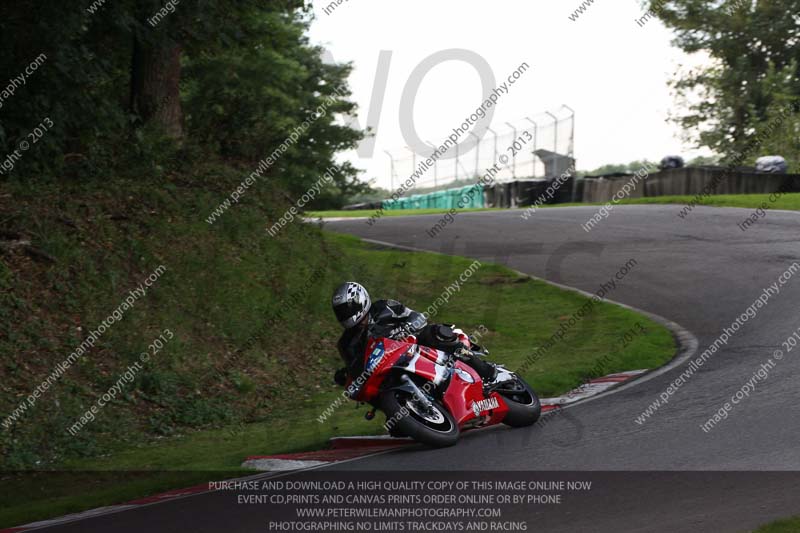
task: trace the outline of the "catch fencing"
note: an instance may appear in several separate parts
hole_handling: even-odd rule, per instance
[[[423,194],[472,184],[490,168],[501,161],[501,171],[495,178],[499,183],[523,179],[552,177],[553,154],[566,158],[574,158],[574,112],[567,106],[562,106],[558,111],[541,113],[489,128],[485,136],[479,139],[471,133],[474,146],[468,151],[461,151],[460,145],[452,148],[433,164],[431,169],[415,180],[414,194]],[[418,171],[420,165],[430,154],[416,153],[408,148],[387,153],[391,190]],[[432,151],[437,144],[428,141]]]

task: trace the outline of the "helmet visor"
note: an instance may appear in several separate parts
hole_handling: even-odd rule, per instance
[[[345,325],[348,320],[353,319],[363,311],[362,305],[356,302],[351,301],[339,304],[333,307],[334,312],[336,317],[339,322]],[[356,324],[354,323],[349,325],[352,326]]]

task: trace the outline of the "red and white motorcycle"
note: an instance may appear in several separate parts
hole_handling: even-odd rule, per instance
[[[373,338],[368,341],[364,357],[364,373],[361,379],[348,383],[354,400],[371,404],[375,408],[366,415],[370,420],[379,408],[386,416],[386,427],[392,435],[409,437],[419,442],[436,447],[450,446],[456,443],[461,431],[503,423],[513,427],[531,426],[538,421],[541,411],[541,405],[535,392],[521,377],[499,365],[494,365],[499,373],[491,384],[486,384],[474,369],[461,360],[463,352],[449,353],[417,344],[413,336],[401,341],[384,338]],[[458,336],[468,350],[473,346],[463,333]]]

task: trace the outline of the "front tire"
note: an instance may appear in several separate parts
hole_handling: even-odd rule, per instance
[[[541,413],[541,405],[538,396],[528,384],[517,375],[514,380],[500,386],[495,391],[503,397],[508,407],[508,412],[502,422],[510,427],[525,427],[530,426],[536,423],[540,417]]]
[[[458,440],[460,431],[452,415],[438,402],[431,400],[432,409],[428,413],[420,406],[412,394],[406,391],[394,389],[383,392],[380,398],[381,409],[385,413],[390,434],[407,436],[421,443],[440,448],[454,445]]]

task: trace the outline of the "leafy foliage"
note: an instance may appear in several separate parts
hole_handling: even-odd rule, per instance
[[[703,52],[711,58],[711,64],[687,72],[673,84],[676,94],[684,106],[684,112],[675,118],[687,133],[687,137],[728,159],[746,150],[754,135],[765,132],[766,139],[759,145],[758,152],[746,154],[750,161],[763,154],[783,154],[796,169],[800,160],[797,138],[800,131],[800,119],[797,114],[800,96],[800,0],[761,0],[757,2],[734,0],[711,2],[704,0],[650,0],[649,4],[665,23],[676,32],[675,44],[688,53]],[[776,116],[782,110],[791,110],[776,128]]]
[[[218,157],[251,168],[273,151],[322,104],[326,110],[267,174],[293,193],[301,194],[333,165],[335,153],[354,147],[363,134],[337,122],[336,115],[353,111],[346,82],[350,66],[323,64],[318,47],[310,45],[305,34],[311,19],[309,6],[301,0],[184,0],[165,12],[161,0],[84,0],[78,3],[48,2],[34,9],[15,3],[0,4],[0,69],[12,78],[24,75],[26,67],[39,56],[46,59],[0,106],[0,152],[5,159],[46,116],[55,126],[4,175],[18,180],[104,177],[111,175],[160,175],[194,157]],[[334,207],[342,203],[341,196],[364,189],[355,179],[356,170],[345,164],[336,175],[334,184],[318,196],[318,205]],[[163,84],[177,84],[179,103],[136,98],[141,84],[163,75]],[[144,53],[154,58],[177,47],[180,54],[179,79],[173,79],[157,63],[140,65]],[[188,134],[176,142],[158,115],[170,115]]]

